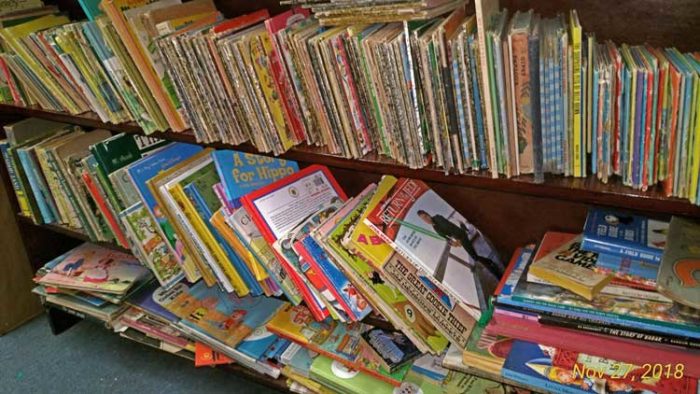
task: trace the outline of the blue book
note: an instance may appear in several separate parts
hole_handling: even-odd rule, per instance
[[[90,21],[94,21],[97,17],[103,14],[99,7],[100,0],[78,0],[82,9]]]
[[[338,293],[336,298],[340,297],[345,305],[347,305],[356,320],[361,320],[368,315],[373,310],[368,302],[361,296],[359,292],[340,269],[331,261],[325,252],[311,236],[305,236],[301,242],[306,250],[318,265],[322,272],[321,273],[329,282],[332,291]]]
[[[658,274],[659,264],[647,261],[634,259],[622,256],[603,253],[598,253],[598,260],[596,265],[599,267],[609,269],[613,271],[640,277],[646,279],[656,281]]]
[[[289,340],[279,337],[277,337],[275,342],[270,346],[267,349],[264,356],[265,359],[274,361],[277,363],[281,363],[281,358],[285,351],[291,346],[292,342]]]
[[[629,143],[629,117],[631,101],[631,74],[629,68],[625,65],[623,65],[623,89],[622,93],[623,107],[623,112],[621,121],[620,152],[621,157],[620,160],[620,174],[624,184],[627,184],[629,153],[628,147]]]
[[[163,214],[147,183],[152,178],[159,173],[202,151],[203,148],[197,145],[181,143],[174,143],[130,165],[127,170],[133,184],[149,212],[158,225],[157,228],[163,238],[166,239],[172,253],[181,264],[185,261],[184,249],[179,241],[172,225]]]
[[[666,236],[668,231],[669,223],[619,211],[600,209],[590,209],[586,221],[583,234],[582,249],[600,253],[624,256],[656,263],[660,263],[664,248],[666,244]]]
[[[528,39],[529,43],[528,48],[528,59],[530,74],[530,98],[531,102],[530,111],[530,117],[532,124],[533,164],[534,181],[539,183],[544,181],[543,157],[543,141],[542,130],[541,101],[540,63],[540,23],[538,18],[533,24],[533,28]]]
[[[216,150],[211,153],[225,190],[229,209],[234,209],[240,207],[239,198],[253,191],[257,190],[293,173],[299,170],[298,164],[294,161],[268,157],[259,155],[228,150]]]
[[[255,329],[252,333],[236,346],[236,349],[242,353],[256,360],[264,360],[268,349],[279,339],[276,335],[268,331],[264,325]]]
[[[177,316],[167,310],[161,305],[163,302],[161,298],[172,293],[159,286],[158,282],[153,281],[142,287],[136,292],[129,296],[125,301],[128,304],[134,307],[150,314],[161,318],[169,322],[176,323],[179,319]],[[179,291],[187,291],[187,285],[181,284],[176,284],[173,288],[179,288]]]
[[[213,213],[207,204],[205,199],[200,192],[195,183],[190,183],[183,188],[183,190],[209,230],[224,251],[233,268],[237,271],[248,288],[251,296],[258,296],[264,294],[263,290],[247,266],[239,257],[231,247],[219,233],[217,229],[211,224],[210,220],[213,215]]]
[[[527,385],[540,388],[546,391],[566,394],[597,393],[594,389],[594,381],[585,377],[577,376],[573,371],[553,365],[554,348],[546,348],[534,343],[519,340],[515,340],[503,366],[501,373],[503,377]]]
[[[478,141],[479,153],[479,162],[481,170],[489,168],[489,163],[486,144],[484,126],[484,115],[482,111],[482,100],[481,85],[478,79],[476,46],[475,35],[471,35],[469,38],[469,44],[470,68],[472,80],[475,116],[476,120],[476,129]]]

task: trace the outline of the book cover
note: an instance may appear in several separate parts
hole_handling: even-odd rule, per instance
[[[157,225],[156,229],[164,240],[166,240],[171,252],[182,266],[186,266],[190,257],[186,256],[184,250],[182,243],[178,238],[171,224],[164,216],[160,207],[148,186],[147,181],[159,173],[169,168],[175,164],[192,156],[202,150],[201,146],[179,143],[174,143],[132,164],[128,168],[129,175],[133,184],[137,189],[142,200]]]
[[[359,220],[372,196],[368,195],[364,198],[357,197],[351,201],[357,203],[351,212],[341,220],[321,242],[337,264],[364,295],[371,305],[396,327],[401,329],[421,351],[435,353],[441,352],[447,344],[447,339],[420,311],[411,304],[403,293],[397,287],[383,279],[380,272],[363,259],[351,253],[342,242],[344,238],[352,232],[354,226],[359,224]]]
[[[156,301],[166,309],[180,318],[182,323],[196,331],[200,331],[230,347],[235,347],[252,333],[254,329],[263,325],[287,303],[279,300],[267,297],[250,297],[239,298],[233,294],[221,292],[217,287],[208,287],[201,281],[191,286],[179,283],[164,293]]]
[[[168,296],[167,289],[160,286],[156,281],[151,281],[129,296],[126,301],[127,304],[161,320],[172,323],[176,323],[179,319],[177,316],[166,309],[161,305],[163,301],[160,301],[160,298]]]
[[[299,170],[298,164],[292,161],[253,154],[227,150],[214,150],[212,154],[230,206],[235,207],[240,206],[239,198],[247,194],[270,184]]]
[[[106,293],[125,294],[136,282],[151,274],[134,256],[86,243],[74,249],[68,254],[48,273],[39,280],[40,284],[83,290],[92,290]]]
[[[590,209],[584,227],[582,246],[584,250],[620,255],[653,262],[659,263],[666,243],[669,223],[648,218],[624,212],[600,209]]]
[[[340,392],[345,393],[360,394],[370,392],[381,394],[389,394],[395,392],[395,388],[392,386],[358,370],[352,369],[339,362],[323,356],[319,356],[314,359],[310,369],[310,376],[314,379],[331,388]]]
[[[373,328],[366,331],[361,334],[363,340],[367,347],[374,355],[379,362],[387,371],[392,372],[404,365],[411,362],[422,354],[414,344],[400,331],[394,331],[392,332],[377,328]]]
[[[443,286],[474,310],[475,318],[480,318],[480,311],[486,309],[488,296],[493,292],[503,272],[503,266],[490,242],[483,234],[422,181],[403,178],[394,187],[390,196],[382,205],[375,208],[365,220],[366,224],[372,227],[375,232],[393,245],[394,249],[422,270],[428,273],[436,283]]]
[[[668,236],[668,244],[665,249],[657,280],[659,292],[679,303],[700,310],[700,282],[697,275],[700,270],[700,225],[696,222],[680,217],[673,217],[671,221]]]
[[[600,387],[605,388],[605,384],[590,378],[576,374],[573,370],[556,366],[553,361],[556,353],[556,348],[547,347],[524,341],[516,340],[504,365],[502,373],[503,377],[528,385],[559,393],[596,393]]]
[[[234,361],[225,355],[212,349],[212,348],[200,342],[196,342],[195,347],[195,367],[210,366],[232,364]]]
[[[132,246],[138,250],[140,255],[144,257],[144,262],[151,270],[161,286],[167,289],[184,278],[184,273],[175,256],[171,251],[166,241],[156,227],[157,225],[142,202],[138,202],[120,213],[119,215],[121,222],[132,241]]]

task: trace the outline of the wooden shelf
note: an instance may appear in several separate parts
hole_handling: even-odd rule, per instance
[[[682,199],[665,197],[660,189],[656,187],[645,192],[626,187],[617,179],[613,179],[609,184],[604,184],[593,177],[577,178],[549,175],[543,184],[534,183],[532,176],[523,176],[507,179],[505,177],[493,178],[486,172],[478,172],[461,175],[446,175],[442,170],[434,168],[410,169],[389,159],[372,153],[358,160],[345,158],[329,154],[323,148],[307,146],[299,146],[280,156],[284,158],[304,163],[315,163],[337,168],[353,170],[368,173],[383,174],[420,179],[429,182],[441,183],[500,192],[526,195],[547,198],[671,215],[681,215],[695,217],[700,217],[700,207]],[[31,116],[89,127],[106,129],[116,132],[143,134],[142,128],[133,123],[115,125],[101,122],[95,114],[87,113],[75,116],[69,114],[0,104],[0,113],[10,115]],[[176,133],[170,131],[152,134],[153,136],[168,140],[196,144],[196,139],[191,132]],[[245,152],[258,153],[255,148],[248,144],[234,146],[221,143],[199,145],[222,149],[234,149]]]

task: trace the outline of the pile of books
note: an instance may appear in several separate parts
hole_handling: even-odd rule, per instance
[[[71,22],[61,15],[44,15],[0,30],[5,52],[0,55],[0,91],[5,90],[4,102],[72,113],[95,111],[104,122],[136,121],[146,133],[169,129],[178,132],[191,128],[199,142],[252,143],[259,151],[279,154],[298,144],[322,146],[330,153],[358,159],[373,151],[415,169],[434,165],[452,174],[486,170],[493,176],[531,174],[540,182],[546,173],[580,177],[595,176],[603,182],[617,176],[624,185],[644,190],[661,183],[665,194],[699,202],[700,155],[697,86],[700,74],[700,54],[640,45],[632,46],[597,41],[594,33],[584,34],[576,12],[545,19],[532,12],[499,11],[496,0],[477,1],[476,15],[469,15],[461,1],[309,1],[273,17],[265,10],[225,20],[210,0],[141,2],[81,1],[89,21]]]
[[[406,382],[447,387],[452,384],[500,385],[441,368],[449,342],[464,349],[474,328],[486,321],[489,300],[505,268],[487,238],[422,181],[386,176],[354,197],[348,197],[328,168],[314,165],[301,169],[295,162],[227,150],[214,150],[184,143],[169,143],[132,134],[112,135],[104,130],[87,131],[65,124],[30,118],[5,126],[8,139],[0,144],[23,214],[37,222],[63,226],[100,241],[131,249],[133,256],[87,243],[50,262],[37,273],[37,290],[49,304],[102,321],[125,337],[138,340],[149,339],[165,350],[191,355],[201,363],[215,353],[274,378],[283,375],[344,392],[363,392],[368,384],[389,392]],[[361,321],[374,312],[386,319],[393,330],[378,329]],[[310,365],[289,367],[301,348]],[[343,373],[359,377],[348,382],[337,381]]]
[[[690,272],[696,272],[700,224],[676,216],[669,222],[611,210],[591,209],[582,234],[547,232],[538,247],[527,246],[516,252],[494,298],[494,314],[478,341],[497,351],[487,354],[483,363],[516,382],[555,392],[605,392],[628,391],[695,393],[698,389],[700,350],[700,332],[697,283]],[[468,365],[484,353],[467,349],[462,361]]]

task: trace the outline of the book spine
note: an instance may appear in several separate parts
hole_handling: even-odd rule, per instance
[[[631,328],[627,326],[612,324],[589,320],[587,321],[575,320],[559,317],[555,315],[539,316],[538,322],[545,325],[550,325],[554,326],[610,336],[623,339],[632,339],[639,340],[651,343],[666,345],[674,345],[689,348],[700,349],[700,339],[693,338],[682,336],[671,335],[667,333],[663,333],[651,332],[646,330]]]
[[[618,255],[625,257],[653,262],[659,264],[661,261],[662,252],[647,248],[634,247],[620,244],[615,244],[598,239],[585,235],[582,240],[581,249],[598,253]]]
[[[29,185],[37,203],[42,219],[44,223],[55,223],[54,211],[50,208],[48,199],[51,198],[47,195],[48,190],[40,179],[41,175],[38,171],[30,157],[30,153],[25,149],[17,149],[16,152],[21,163],[29,183]]]
[[[125,248],[129,248],[129,244],[120,226],[106,202],[97,186],[93,181],[87,170],[83,172],[82,177],[84,183],[91,196],[97,205],[100,211],[109,225],[109,227],[120,245]]]
[[[514,93],[516,105],[516,125],[518,140],[516,140],[516,146],[524,143],[524,148],[518,149],[520,172],[526,174],[533,173],[535,165],[534,160],[534,145],[536,142],[534,138],[534,114],[540,110],[533,105],[534,92],[532,88],[535,83],[532,79],[535,74],[530,71],[531,64],[535,64],[532,58],[534,49],[531,49],[528,35],[524,33],[512,35],[512,48]]]
[[[535,32],[529,39],[528,54],[530,77],[530,115],[532,131],[532,171],[534,175],[534,182],[539,183],[544,182],[543,153],[543,140],[542,131],[540,75],[539,65],[540,61],[540,43],[539,32]]]
[[[3,141],[0,145],[0,149],[7,168],[20,210],[20,212],[23,216],[31,218],[34,220],[35,218],[29,204],[29,199],[23,187],[18,174],[18,170],[15,166],[10,155],[9,148],[9,144],[7,141]]]

